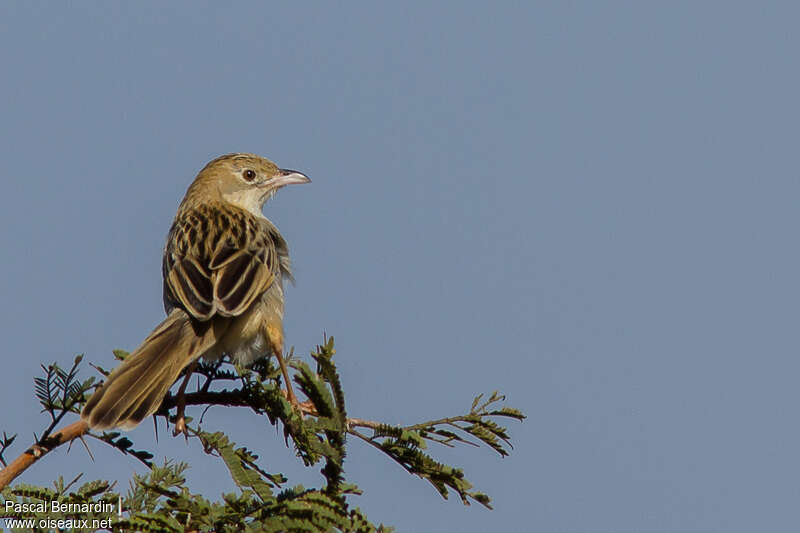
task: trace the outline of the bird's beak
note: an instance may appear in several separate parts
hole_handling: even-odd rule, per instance
[[[311,182],[310,178],[298,171],[286,169],[280,169],[278,175],[268,182],[271,188],[277,189],[286,185],[307,183]]]

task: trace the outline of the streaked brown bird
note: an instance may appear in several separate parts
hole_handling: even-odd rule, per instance
[[[282,355],[284,343],[282,322],[284,309],[283,281],[292,279],[287,243],[278,230],[261,212],[264,203],[284,185],[306,183],[311,180],[300,172],[278,168],[273,162],[252,154],[237,153],[222,156],[208,163],[199,173],[188,189],[169,231],[163,257],[163,296],[167,317],[110,375],[103,385],[97,389],[82,411],[82,417],[91,428],[100,430],[114,428],[131,429],[158,409],[164,397],[183,369],[196,363],[198,359],[215,360],[226,354],[239,364],[247,365],[259,358],[275,354],[287,386],[287,395],[294,407],[298,406]],[[181,400],[193,366],[180,387],[177,431],[185,431]]]

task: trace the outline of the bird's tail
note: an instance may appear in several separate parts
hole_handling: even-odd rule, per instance
[[[214,327],[208,327],[196,332],[187,313],[176,308],[111,374],[102,386],[98,388],[83,408],[81,416],[92,429],[102,430],[112,428],[131,429],[157,410],[170,387],[188,364],[208,350],[216,341]]]

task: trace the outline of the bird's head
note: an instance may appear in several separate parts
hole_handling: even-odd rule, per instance
[[[195,201],[222,200],[259,215],[265,202],[274,195],[276,191],[285,185],[307,183],[311,181],[306,175],[294,170],[282,169],[270,160],[253,154],[237,153],[221,156],[211,161],[201,170],[187,193],[186,200],[193,196]]]

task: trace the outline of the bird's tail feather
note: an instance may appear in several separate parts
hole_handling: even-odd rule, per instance
[[[214,328],[207,328],[202,332],[196,332],[187,314],[176,308],[162,323],[158,325],[139,347],[126,358],[119,367],[114,370],[101,387],[97,389],[84,407],[81,416],[92,429],[102,430],[112,428],[131,429],[157,410],[170,387],[188,364],[209,349],[216,341]]]

